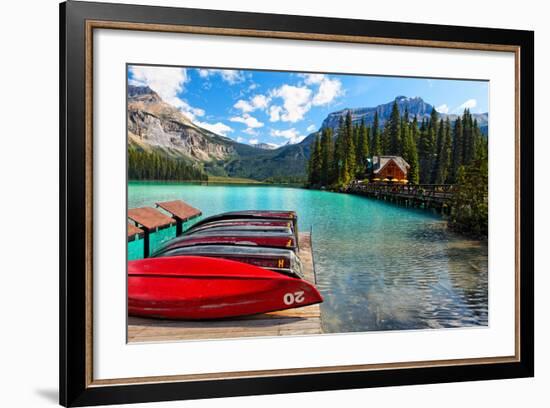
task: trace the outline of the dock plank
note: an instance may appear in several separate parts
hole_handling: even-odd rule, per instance
[[[128,237],[128,241],[132,241],[136,239],[138,239],[142,237],[144,233],[144,231],[133,224],[132,223],[128,223],[127,232]]]
[[[156,205],[161,208],[170,213],[173,217],[178,219],[184,222],[202,215],[201,211],[195,208],[180,200],[175,200],[173,201],[161,202],[157,202]]]
[[[147,342],[214,339],[290,335],[309,335],[322,333],[322,320],[320,304],[294,309],[236,318],[212,321],[184,321],[151,319],[128,316],[128,342]],[[313,283],[315,282],[315,275],[311,243],[311,237],[309,233],[300,233],[300,246],[299,255],[303,265],[305,279]]]
[[[127,215],[129,219],[130,219],[139,225],[149,230],[155,230],[158,228],[162,228],[170,225],[175,224],[175,220],[159,211],[154,209],[150,207],[141,207],[139,208],[129,209]]]

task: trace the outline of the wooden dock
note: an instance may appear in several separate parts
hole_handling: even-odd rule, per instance
[[[309,335],[322,333],[321,309],[319,304],[299,308],[245,317],[212,321],[181,321],[150,319],[140,318],[129,316],[127,338],[129,343],[145,342],[236,338],[247,337],[293,335]],[[315,284],[315,275],[312,252],[311,237],[309,233],[300,233],[300,245],[299,256],[302,262],[305,278]]]
[[[180,236],[183,231],[183,223],[202,215],[201,211],[180,200],[164,202],[157,202],[156,207],[160,208],[171,215],[169,216],[151,207],[145,207],[130,209],[127,212],[127,218],[133,222],[128,222],[127,232],[128,238],[128,242],[138,239],[144,238],[144,257],[150,256],[150,234],[162,229],[167,228],[175,224],[176,226],[176,236]]]
[[[441,212],[448,212],[452,204],[454,194],[456,190],[456,185],[416,184],[402,184],[373,182],[371,183],[353,183],[344,188],[344,192],[366,196],[403,205],[408,207],[427,208],[431,208]]]

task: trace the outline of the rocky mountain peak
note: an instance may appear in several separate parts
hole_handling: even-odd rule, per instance
[[[393,108],[393,104],[397,103],[399,110],[402,116],[407,110],[411,121],[415,116],[419,122],[423,119],[429,118],[434,106],[426,102],[419,96],[411,97],[399,95],[393,101],[373,107],[348,108],[338,111],[329,114],[322,124],[322,128],[330,128],[337,129],[339,124],[340,117],[345,117],[349,111],[351,112],[353,124],[358,124],[364,121],[367,127],[373,126],[375,113],[378,113],[380,127],[383,126],[390,117]],[[483,131],[487,125],[488,115],[486,114],[473,114]],[[442,118],[449,117],[452,123],[459,115],[439,113]]]
[[[159,95],[148,86],[137,86],[128,84],[128,99],[135,101],[139,101],[147,103],[154,103],[163,102]]]

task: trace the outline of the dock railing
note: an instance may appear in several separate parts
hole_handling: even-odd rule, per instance
[[[406,184],[396,183],[376,182],[366,183],[354,182],[345,187],[344,191],[352,193],[365,195],[386,200],[389,199],[409,205],[440,208],[448,206],[451,202],[458,186],[450,184]]]

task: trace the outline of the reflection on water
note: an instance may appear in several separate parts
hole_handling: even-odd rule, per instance
[[[441,217],[422,210],[406,209],[382,202],[351,195],[309,190],[277,187],[237,186],[209,186],[139,183],[130,183],[128,201],[129,208],[153,204],[157,201],[181,199],[202,210],[204,217],[226,211],[245,209],[295,209],[298,213],[301,231],[313,229],[314,255],[318,287],[325,299],[322,305],[324,332],[338,332],[416,329],[488,325],[488,256],[486,243],[468,240],[447,230]],[[174,228],[156,233],[152,240],[153,247],[174,236]],[[128,244],[130,260],[142,255],[142,241]]]

